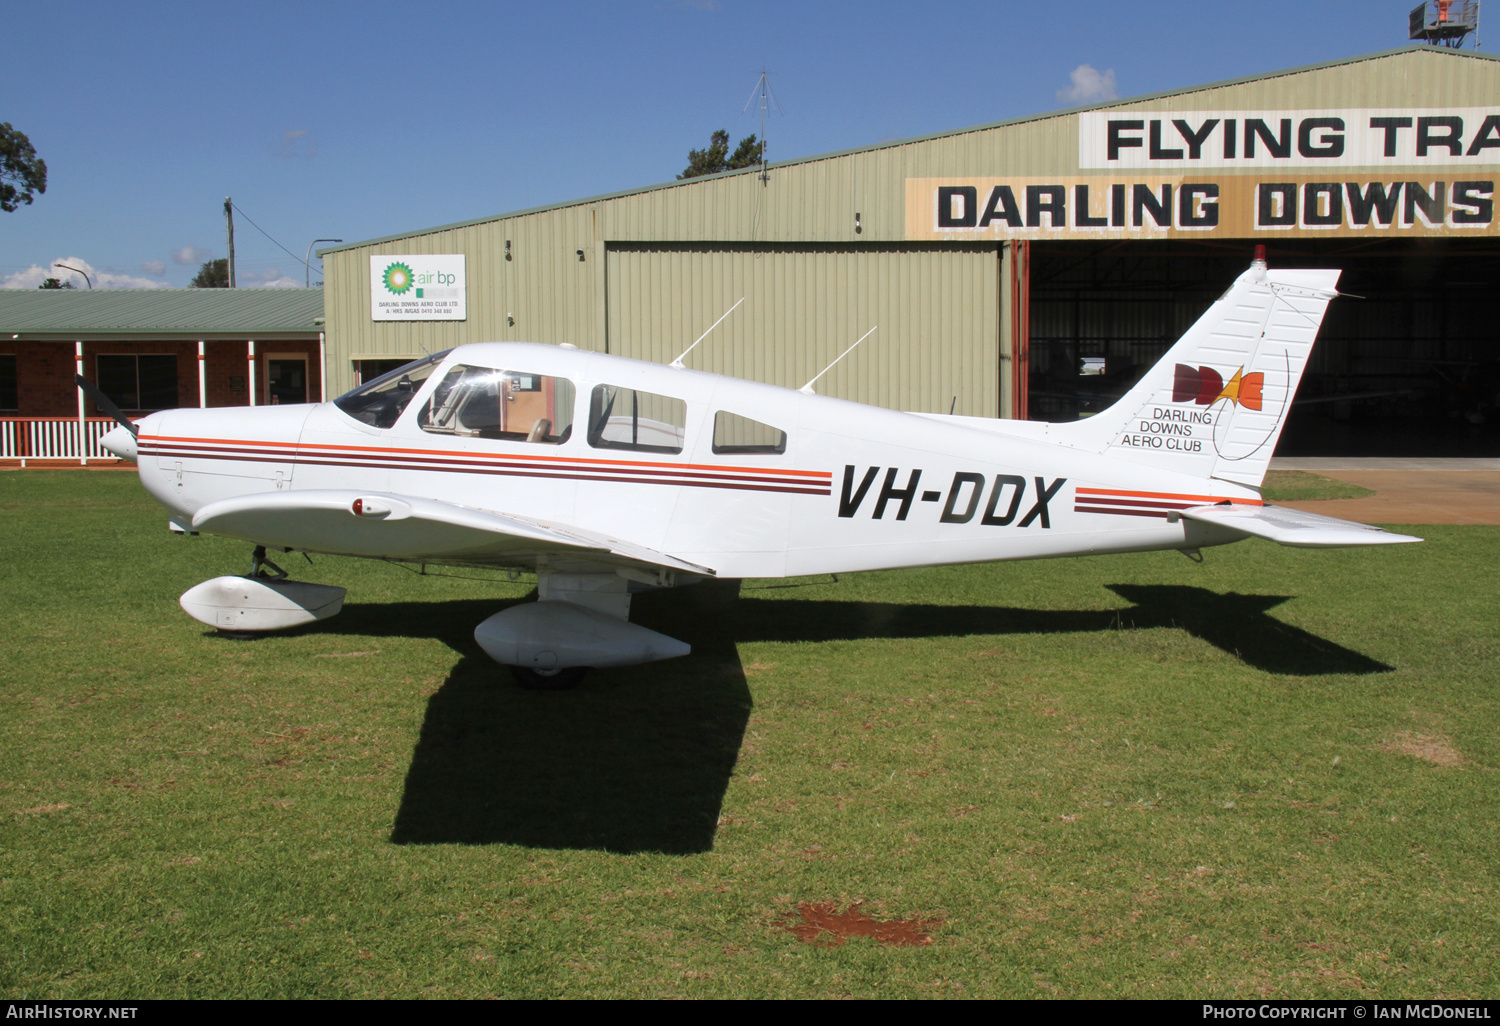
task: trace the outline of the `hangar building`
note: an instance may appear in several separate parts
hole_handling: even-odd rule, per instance
[[[1342,290],[1357,296],[1333,304],[1281,451],[1493,455],[1499,447],[1500,238],[1493,189],[1500,174],[1500,60],[1486,53],[1418,46],[586,199],[324,249],[329,388],[339,391],[398,361],[470,341],[510,340],[561,343],[659,362],[669,362],[743,296],[745,301],[688,359],[692,367],[798,388],[871,327],[879,330],[818,383],[820,392],[903,410],[1068,420],[1105,406],[1172,343],[1265,245],[1272,265],[1342,267]]]

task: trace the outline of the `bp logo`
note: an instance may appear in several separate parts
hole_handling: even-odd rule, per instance
[[[385,288],[392,293],[398,295],[405,293],[412,287],[414,280],[413,272],[409,266],[403,263],[395,262],[388,266],[383,273],[382,280]]]

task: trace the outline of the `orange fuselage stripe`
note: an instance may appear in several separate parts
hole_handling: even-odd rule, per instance
[[[1179,493],[1166,493],[1130,490],[1078,487],[1076,491],[1078,495],[1096,495],[1110,497],[1129,497],[1201,502],[1205,504],[1215,504],[1227,501],[1232,503],[1259,506],[1264,504],[1263,500],[1224,496],[1210,496]]]
[[[319,450],[357,453],[435,456],[450,459],[492,460],[497,459],[519,459],[543,463],[582,464],[627,467],[655,467],[681,471],[701,471],[769,474],[779,476],[813,478],[831,482],[832,472],[730,465],[703,465],[634,460],[552,456],[541,454],[511,454],[369,446],[172,436],[141,435],[141,441],[160,443],[190,443],[204,445],[263,447],[297,450],[305,449],[309,455],[317,455]]]

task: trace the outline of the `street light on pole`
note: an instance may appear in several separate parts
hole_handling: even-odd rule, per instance
[[[344,241],[341,239],[315,239],[309,246],[304,260],[305,270],[305,287],[310,287],[310,262],[311,250],[318,242],[331,242],[338,243]]]
[[[53,262],[53,267],[60,267],[80,274],[84,276],[89,289],[92,290],[92,283],[91,279],[87,273],[81,269],[57,262]]]

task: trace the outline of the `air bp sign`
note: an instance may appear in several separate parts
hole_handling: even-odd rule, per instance
[[[370,257],[371,318],[375,321],[466,320],[466,296],[465,255],[383,255]]]

